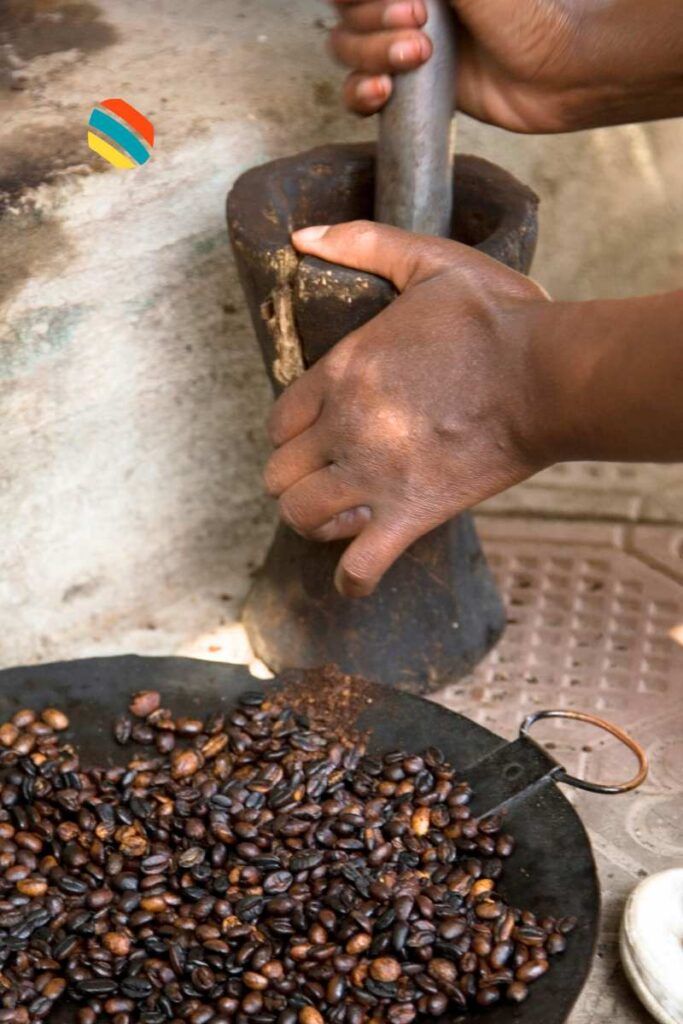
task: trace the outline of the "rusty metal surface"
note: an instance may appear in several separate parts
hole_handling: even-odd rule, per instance
[[[632,994],[619,963],[617,944],[620,915],[627,894],[645,875],[683,863],[683,530],[679,527],[478,517],[478,529],[507,608],[508,625],[501,643],[467,678],[440,691],[434,698],[511,739],[523,715],[551,705],[595,712],[620,724],[645,746],[650,762],[650,776],[640,791],[610,800],[566,790],[586,823],[596,855],[603,893],[604,917],[591,979],[569,1020],[573,1024],[644,1024],[651,1019]],[[552,754],[573,773],[596,780],[626,776],[635,762],[612,740],[578,723],[540,723],[533,737],[549,741]]]
[[[344,545],[321,545],[302,539],[281,525],[244,608],[244,622],[255,653],[275,672],[289,665],[310,666],[332,661],[346,671],[422,693],[469,671],[497,641],[503,626],[502,608],[468,514],[424,537],[392,567],[373,596],[360,604],[340,598],[333,586],[333,571]],[[375,149],[369,145],[326,146],[250,170],[238,180],[228,199],[228,228],[253,322],[270,379],[276,392],[351,331],[361,326],[391,300],[394,292],[385,280],[307,257],[298,261],[289,238],[293,228],[373,216]],[[453,185],[456,197],[451,236],[520,271],[528,272],[536,243],[537,196],[502,169],[475,157],[461,156],[455,159]]]

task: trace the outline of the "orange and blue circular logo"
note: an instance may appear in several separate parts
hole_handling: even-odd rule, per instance
[[[140,166],[149,160],[154,143],[154,128],[150,121],[134,107],[121,98],[111,98],[100,102],[93,110],[89,118],[88,144],[91,149],[113,166],[119,169],[132,169]]]

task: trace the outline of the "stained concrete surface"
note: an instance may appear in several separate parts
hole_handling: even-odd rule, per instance
[[[105,6],[71,0],[7,0],[0,13],[0,417],[0,519],[4,533],[0,558],[0,660],[3,664],[78,653],[94,642],[116,650],[132,629],[140,647],[166,648],[169,640],[159,625],[178,610],[184,636],[206,621],[207,603],[218,618],[233,615],[270,530],[273,512],[262,496],[258,470],[265,452],[263,421],[269,397],[246,317],[224,232],[223,201],[237,174],[252,164],[329,140],[371,137],[373,125],[345,115],[336,100],[340,75],[323,50],[328,6],[311,0],[244,2],[237,0],[110,0]],[[680,169],[677,125],[632,126],[554,139],[522,139],[460,119],[459,147],[495,159],[535,187],[542,196],[542,233],[535,273],[546,287],[562,296],[619,295],[672,287],[680,271]],[[152,161],[128,175],[107,168],[85,147],[86,120],[95,100],[121,95],[151,117],[158,137]]]

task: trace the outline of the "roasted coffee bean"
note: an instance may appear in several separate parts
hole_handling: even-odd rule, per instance
[[[368,949],[372,941],[370,935],[364,932],[360,932],[350,938],[346,945],[346,950],[349,954],[356,955],[363,952]]]
[[[0,727],[0,744],[7,748],[11,748],[19,736],[19,730],[15,724],[11,722],[5,722]]]
[[[506,909],[502,902],[498,900],[489,898],[485,898],[476,903],[474,909],[475,915],[482,920],[496,920],[504,914]]]
[[[192,776],[199,770],[201,763],[200,758],[198,753],[189,749],[183,750],[176,750],[172,753],[171,760],[171,774],[173,779],[178,780],[188,778]]]
[[[315,1007],[306,1005],[300,1009],[298,1017],[299,1024],[324,1024],[324,1019],[320,1012]]]
[[[10,980],[5,1001],[17,1024],[43,1020],[68,993],[83,1003],[76,1015],[79,1024],[93,1024],[105,1014],[116,1024],[314,1024],[411,1024],[417,1016],[459,1015],[465,1008],[526,999],[529,984],[548,970],[548,957],[562,952],[574,922],[514,910],[495,891],[513,844],[496,817],[476,821],[468,806],[471,794],[435,747],[421,755],[398,751],[372,758],[351,742],[329,739],[303,716],[253,692],[232,713],[176,720],[155,691],[141,691],[131,700],[131,715],[118,719],[114,733],[122,744],[132,738],[154,746],[122,768],[82,769],[76,752],[57,737],[69,724],[60,709],[21,712],[0,728],[5,771],[0,786],[0,854],[0,974]]]
[[[47,880],[39,877],[29,877],[16,882],[17,891],[33,899],[42,896],[46,893],[48,886]]]
[[[401,964],[396,960],[389,957],[381,957],[371,962],[369,968],[369,973],[374,980],[381,982],[393,982],[397,981],[401,974]]]
[[[549,965],[547,960],[530,960],[516,969],[515,974],[515,979],[524,983],[528,983],[536,980],[545,974],[548,969]]]
[[[85,979],[77,983],[76,988],[81,995],[92,996],[100,996],[109,994],[116,991],[117,987],[117,983],[114,979],[102,977],[98,978]]]
[[[292,858],[289,865],[290,870],[295,873],[303,871],[308,871],[316,867],[321,864],[324,858],[324,852],[312,850],[296,854]]]
[[[558,932],[554,932],[549,935],[544,947],[549,955],[556,955],[563,952],[566,948],[566,941],[565,936]]]
[[[161,701],[160,694],[156,691],[140,691],[133,695],[129,705],[129,709],[130,713],[139,718],[145,718],[154,712],[160,707]]]
[[[427,970],[430,976],[438,983],[451,985],[456,981],[458,973],[456,966],[452,961],[442,958],[434,958],[429,961]]]
[[[478,1005],[484,1007],[488,1007],[493,1005],[499,1001],[501,997],[499,990],[493,986],[480,988],[477,993],[475,998]]]
[[[411,1024],[417,1014],[417,1008],[409,1003],[391,1003],[387,1009],[387,1018],[390,1024]]]
[[[512,956],[513,950],[513,944],[509,941],[504,941],[496,944],[493,948],[489,956],[489,963],[493,969],[498,969],[506,965]]]
[[[152,984],[146,978],[131,976],[130,975],[122,980],[120,986],[120,990],[123,995],[133,1000],[138,1000],[147,998],[153,990]]]
[[[513,933],[513,938],[518,942],[530,947],[541,946],[545,943],[547,936],[543,928],[532,925],[523,925],[514,929]]]
[[[131,737],[133,723],[129,716],[125,715],[121,715],[116,721],[114,725],[114,736],[117,742],[122,745],[127,744]]]
[[[440,923],[438,930],[440,936],[444,939],[450,941],[457,939],[464,934],[468,927],[467,921],[459,917],[448,917]]]
[[[506,988],[506,996],[508,1000],[518,1003],[522,1002],[528,997],[528,988],[523,982],[515,981]]]
[[[276,871],[265,877],[262,884],[264,893],[268,895],[278,894],[284,892],[289,888],[293,881],[293,877],[288,871]]]
[[[564,917],[558,921],[558,930],[561,934],[566,935],[573,931],[577,924],[577,919],[574,917]]]
[[[60,998],[65,991],[67,983],[65,979],[60,977],[53,977],[47,982],[42,990],[43,995],[50,1001],[54,1001]]]
[[[130,951],[131,943],[129,936],[122,932],[106,932],[102,938],[102,942],[105,948],[115,956],[126,957]]]
[[[41,716],[44,723],[51,729],[55,731],[63,731],[69,728],[69,718],[61,711],[54,708],[47,708],[42,711]]]

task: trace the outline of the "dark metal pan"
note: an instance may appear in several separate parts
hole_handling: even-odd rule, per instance
[[[460,1020],[508,1024],[513,1020],[531,1024],[560,1024],[565,1021],[585,982],[592,961],[599,919],[599,885],[589,840],[578,815],[555,783],[560,780],[599,792],[621,792],[639,785],[647,773],[646,757],[635,743],[610,724],[571,712],[541,712],[524,721],[519,739],[511,744],[468,719],[431,702],[388,688],[363,684],[365,700],[356,725],[369,732],[370,752],[383,752],[400,747],[416,751],[436,744],[475,787],[474,810],[480,815],[504,806],[507,829],[516,836],[517,849],[508,865],[501,888],[510,902],[543,915],[573,915],[579,923],[565,954],[554,962],[552,970],[534,986],[530,1000],[521,1006],[500,1005],[490,1010],[473,1012]],[[112,718],[125,709],[131,692],[141,689],[158,689],[166,705],[178,713],[202,712],[231,706],[242,693],[259,685],[244,667],[188,659],[127,656],[76,661],[9,669],[0,672],[0,718],[4,719],[20,707],[58,706],[70,716],[71,729],[66,738],[77,744],[86,763],[120,763],[128,756],[112,739]],[[606,728],[628,744],[640,760],[638,776],[626,784],[605,787],[572,779],[527,733],[534,721],[547,715],[578,717]],[[51,1020],[73,1018],[68,1012]]]

